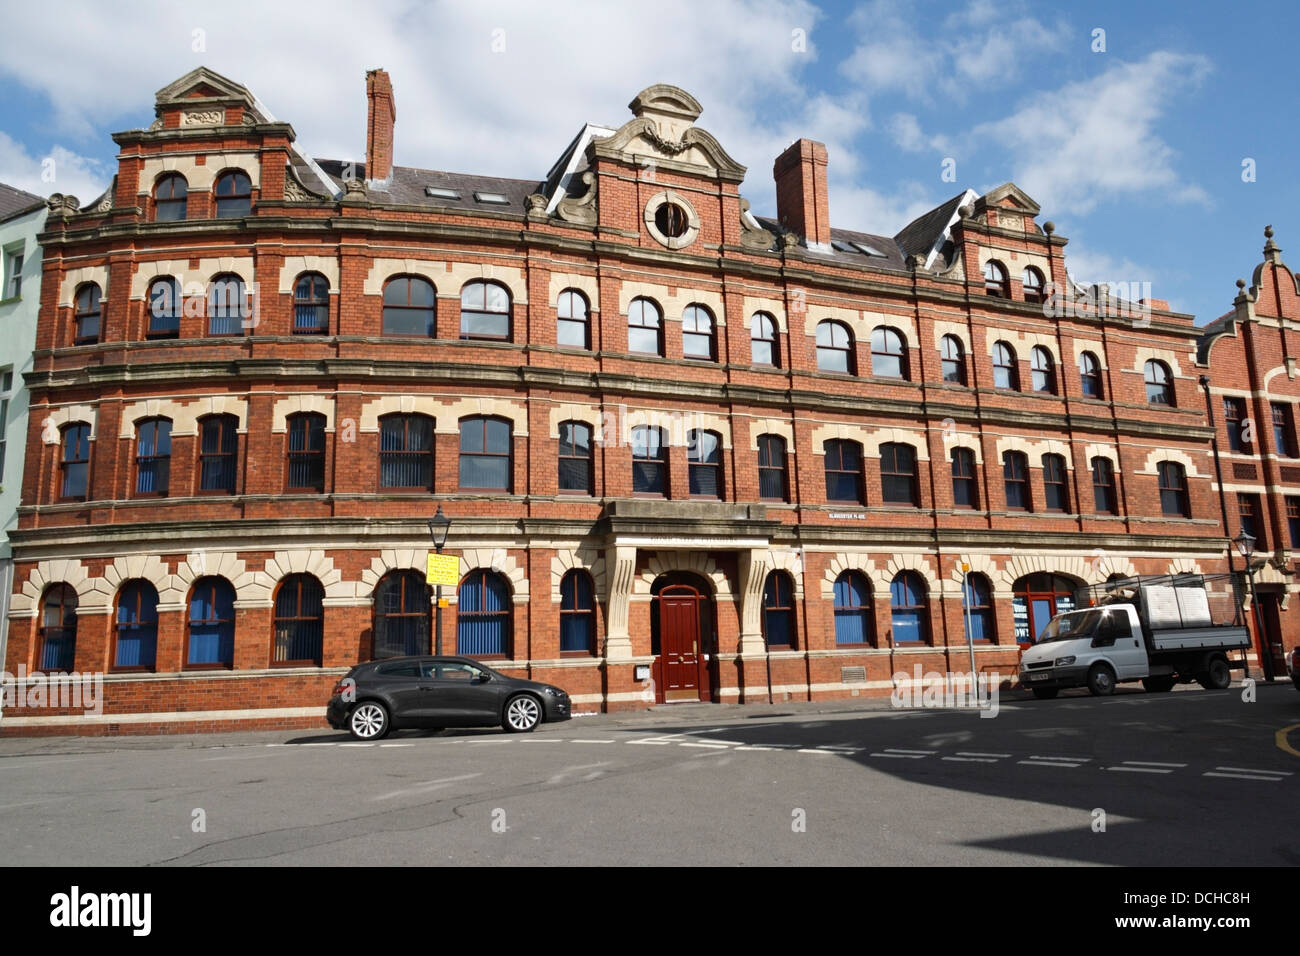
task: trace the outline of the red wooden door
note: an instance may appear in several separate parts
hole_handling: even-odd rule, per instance
[[[660,594],[661,660],[665,701],[699,700],[700,610],[698,593],[688,587],[669,587]]]

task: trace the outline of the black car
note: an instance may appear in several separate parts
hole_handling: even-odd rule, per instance
[[[379,740],[392,729],[501,726],[508,732],[529,732],[542,722],[567,720],[572,716],[569,696],[561,689],[547,684],[509,677],[469,658],[417,656],[379,660],[355,666],[334,688],[325,716],[333,729],[347,729],[359,740]]]

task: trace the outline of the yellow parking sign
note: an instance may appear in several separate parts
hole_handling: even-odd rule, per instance
[[[429,585],[441,585],[455,587],[459,582],[459,559],[458,555],[438,554],[428,554],[426,580]]]

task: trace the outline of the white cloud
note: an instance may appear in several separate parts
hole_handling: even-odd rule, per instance
[[[75,196],[85,205],[97,197],[108,187],[114,173],[103,162],[77,154],[57,144],[44,156],[32,156],[23,145],[0,131],[0,182],[42,197],[58,192]]]
[[[900,112],[891,117],[888,126],[888,130],[894,141],[901,149],[910,152],[919,152],[929,149],[946,153],[952,151],[952,142],[943,134],[924,134],[919,121],[914,114]]]

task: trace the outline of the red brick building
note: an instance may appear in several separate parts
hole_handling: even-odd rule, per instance
[[[328,691],[349,666],[372,657],[431,649],[430,599],[423,580],[435,509],[453,518],[446,551],[459,557],[461,580],[443,613],[447,648],[568,689],[578,711],[641,707],[654,700],[754,701],[887,694],[896,671],[963,669],[970,627],[980,670],[1014,673],[1018,653],[1079,584],[1118,574],[1222,570],[1226,550],[1193,320],[1158,301],[1112,301],[1070,283],[1063,240],[1017,186],[960,194],[888,237],[831,228],[824,146],[801,139],[774,161],[778,220],[755,220],[740,189],[747,172],[697,121],[702,106],[677,87],[654,86],[637,95],[621,128],[584,127],[544,179],[506,180],[393,166],[395,98],[386,73],[371,72],[366,163],[312,160],[246,88],[202,68],[159,92],[154,126],[118,134],[119,169],[110,192],[87,206],[55,195],[48,220],[28,451],[6,667],[106,673],[103,713],[10,707],[3,728],[31,734],[320,725]],[[1269,311],[1278,284],[1269,264],[1235,314],[1244,334],[1268,334],[1273,386],[1296,399],[1285,331]],[[1258,488],[1273,508],[1275,479],[1266,454]],[[1231,359],[1216,389],[1241,378],[1243,359]],[[1294,279],[1286,272],[1282,309],[1297,309]]]

